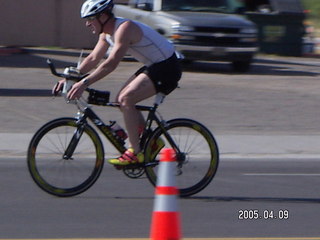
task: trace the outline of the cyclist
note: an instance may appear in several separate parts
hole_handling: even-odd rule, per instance
[[[67,95],[69,99],[76,99],[80,98],[85,88],[114,71],[126,53],[132,55],[135,59],[144,64],[135,74],[128,79],[117,95],[116,100],[120,105],[129,138],[129,148],[123,155],[118,158],[110,159],[109,163],[116,165],[127,165],[133,163],[143,162],[144,158],[139,145],[139,136],[145,124],[143,116],[135,107],[137,103],[154,95],[159,92],[161,92],[167,95],[175,89],[181,77],[181,69],[172,44],[157,32],[149,27],[139,22],[115,17],[112,11],[114,5],[112,0],[86,0],[82,6],[81,11],[81,17],[85,19],[87,27],[91,27],[94,34],[99,34],[99,39],[93,51],[84,59],[79,68],[80,74],[85,74],[93,70],[89,75],[82,80],[74,84]],[[53,93],[56,94],[61,91],[65,80],[60,80],[53,89]],[[109,56],[99,64],[102,59],[109,49]]]

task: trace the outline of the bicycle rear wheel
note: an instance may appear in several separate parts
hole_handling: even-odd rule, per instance
[[[188,119],[176,119],[166,122],[166,130],[181,153],[177,157],[177,165],[176,172],[177,188],[179,189],[181,197],[186,197],[197,193],[204,189],[212,180],[217,170],[219,161],[219,153],[217,144],[213,136],[207,128],[198,122]],[[156,149],[155,144],[164,143],[163,148],[175,148],[168,141],[161,129],[157,127],[150,137],[145,147],[145,160],[147,165],[146,170],[147,177],[153,185],[156,185],[157,177],[157,172],[158,164],[152,164],[160,161],[160,152],[152,152]]]
[[[92,186],[98,178],[102,170],[104,162],[104,152],[102,143],[98,135],[94,129],[87,124],[78,124],[77,119],[71,118],[60,118],[47,123],[36,132],[29,145],[27,159],[28,168],[31,175],[36,184],[43,190],[50,194],[61,197],[70,197],[82,193]],[[70,142],[74,142],[74,146],[70,156],[66,156],[66,149],[70,146]],[[75,137],[77,137],[78,141],[74,141]]]

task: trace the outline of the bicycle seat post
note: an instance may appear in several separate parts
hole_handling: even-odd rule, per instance
[[[163,104],[164,98],[165,100],[166,95],[160,92],[156,94],[154,104],[155,106],[159,106],[162,102]]]

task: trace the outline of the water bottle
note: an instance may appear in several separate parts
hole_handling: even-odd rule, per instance
[[[67,67],[66,69],[65,67],[64,74],[69,76],[72,77],[80,77],[81,75],[80,70],[75,67]]]
[[[117,121],[110,121],[110,127],[117,139],[121,141],[123,144],[125,141],[128,137],[128,136],[125,131],[120,125],[115,122]]]

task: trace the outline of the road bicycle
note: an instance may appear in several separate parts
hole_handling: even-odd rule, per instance
[[[87,99],[82,98],[72,101],[78,108],[77,116],[72,118],[68,117],[55,119],[47,123],[36,132],[31,141],[28,148],[27,159],[28,169],[34,181],[41,189],[50,194],[60,197],[70,197],[82,193],[90,188],[100,176],[104,165],[105,155],[103,143],[98,133],[99,130],[121,155],[126,151],[125,141],[115,133],[110,124],[105,124],[93,110],[93,105],[115,108],[119,108],[119,104],[109,101],[110,92],[86,88],[88,95]],[[202,124],[191,119],[179,118],[165,121],[157,110],[166,95],[158,94],[155,99],[153,106],[136,105],[137,109],[147,113],[146,123],[140,139],[140,145],[144,155],[144,162],[115,168],[123,171],[126,176],[132,178],[141,178],[145,173],[151,184],[156,185],[160,153],[162,148],[171,148],[175,150],[176,166],[175,173],[180,196],[185,197],[198,193],[202,190],[212,181],[218,168],[219,156],[218,146],[212,133]],[[85,76],[75,76],[63,73],[58,73],[52,62],[48,60],[49,66],[53,75],[67,79],[63,92],[67,101],[71,102],[66,98],[66,93],[72,82],[81,80]]]

